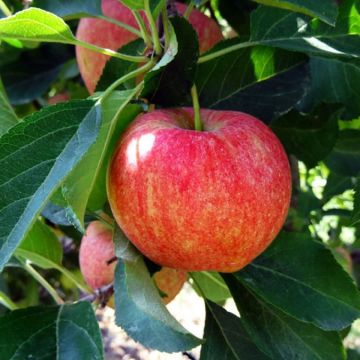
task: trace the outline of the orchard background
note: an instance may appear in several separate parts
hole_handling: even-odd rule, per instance
[[[356,348],[360,310],[359,282],[360,246],[360,2],[356,0],[328,0],[316,1],[294,0],[233,0],[191,1],[186,6],[163,0],[122,0],[133,19],[130,25],[112,18],[99,0],[36,0],[32,1],[0,0],[0,284],[0,359],[103,359],[105,355],[95,310],[110,301],[115,308],[116,324],[145,347],[169,353],[188,351],[201,344],[201,359],[324,359],[360,359]],[[241,111],[257,117],[271,128],[281,141],[289,157],[292,179],[291,205],[284,227],[269,248],[244,268],[234,273],[192,272],[188,274],[188,284],[193,287],[206,306],[206,319],[203,338],[196,337],[178,323],[167,310],[161,299],[166,295],[153,277],[160,267],[141,255],[116,226],[113,234],[116,258],[111,260],[115,270],[115,282],[94,290],[86,284],[79,269],[79,246],[86,227],[94,220],[113,223],[106,191],[106,171],[119,136],[138,114],[164,108],[188,106],[198,108],[197,99],[201,108]],[[91,18],[109,22],[133,35],[118,48],[98,45],[76,36],[80,18]],[[205,44],[208,39],[198,30],[199,40],[191,24],[191,12],[200,11],[216,22],[224,38]],[[88,80],[75,54],[75,48],[90,50],[93,55],[104,54],[112,57],[98,74],[92,68]],[[241,317],[222,308],[229,298],[233,300]],[[100,29],[95,34],[98,39],[109,37]]]

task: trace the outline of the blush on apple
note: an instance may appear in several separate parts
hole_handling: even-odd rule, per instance
[[[259,120],[247,114],[231,111],[201,110],[204,131],[194,131],[193,109],[158,110],[139,115],[129,127],[119,141],[108,172],[108,198],[116,221],[128,237],[142,253],[159,265],[190,271],[210,270],[224,272],[231,272],[241,269],[267,248],[279,232],[286,218],[291,194],[291,178],[287,156],[280,142],[271,130]]]
[[[127,30],[103,20],[89,18],[85,18],[80,20],[76,36],[80,40],[105,48],[115,50],[119,49],[128,43],[136,39],[136,36]],[[109,57],[78,46],[76,48],[76,55],[81,75],[89,92],[93,93],[104,68],[105,64]],[[215,21],[206,16],[197,10],[193,10],[190,15],[189,21],[197,32],[199,39],[200,53],[208,50],[218,42],[223,39],[221,30]],[[102,10],[105,15],[127,24],[133,27],[137,28],[137,23],[130,10],[119,2],[119,0],[102,0]],[[177,3],[176,6],[180,14],[184,13],[186,9],[186,4]]]
[[[86,233],[82,239],[79,254],[80,270],[87,284],[94,290],[110,284],[114,281],[114,275],[116,262],[109,263],[115,256],[114,244],[112,238],[112,229],[107,225],[99,221],[92,221],[87,228]],[[170,269],[163,267],[152,276],[158,289],[165,295],[162,300],[164,304],[167,304],[175,298],[188,278],[186,272],[180,270]],[[112,298],[109,304],[113,303]]]

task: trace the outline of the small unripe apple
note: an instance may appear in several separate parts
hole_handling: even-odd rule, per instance
[[[99,221],[92,221],[87,228],[86,233],[82,239],[79,252],[79,260],[81,272],[87,284],[94,290],[112,283],[114,280],[114,274],[116,263],[113,261],[109,263],[115,256],[114,244],[112,238],[112,231],[109,226]],[[154,274],[153,278],[158,288],[165,295],[162,299],[164,304],[166,304],[173,300],[179,292],[186,281],[187,277],[186,272],[164,267]]]
[[[115,50],[119,49],[128,43],[136,39],[136,35],[118,26],[103,20],[89,18],[85,18],[80,20],[76,36],[80,40],[105,48]],[[77,60],[81,74],[86,86],[90,93],[94,92],[96,85],[103,71],[105,64],[109,57],[92,51],[79,46],[76,46],[76,53]],[[223,39],[221,31],[217,23],[197,10],[193,10],[190,15],[189,21],[197,32],[199,39],[200,52],[204,52],[212,47],[218,42]],[[105,15],[127,24],[133,27],[138,28],[136,21],[131,11],[117,0],[102,0],[102,10]],[[177,3],[176,6],[180,14],[184,13],[186,9],[186,4]]]
[[[210,270],[224,272],[231,272],[241,269],[267,248],[279,232],[286,218],[291,194],[291,178],[288,160],[282,145],[273,132],[261,121],[245,113],[229,111],[201,110],[204,131],[194,131],[193,109],[182,109],[158,110],[140,115],[132,122],[119,141],[108,171],[108,197],[113,214],[118,224],[128,237],[142,253],[159,265],[190,271]]]

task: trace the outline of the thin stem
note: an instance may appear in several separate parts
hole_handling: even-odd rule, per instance
[[[145,13],[149,22],[150,27],[152,36],[152,41],[154,46],[155,54],[157,55],[161,55],[162,50],[157,27],[154,19],[151,12],[150,5],[150,0],[146,0],[144,1],[145,9]]]
[[[194,7],[194,3],[195,2],[191,1],[186,10],[183,16],[186,19],[188,19]]]
[[[202,131],[202,125],[200,112],[200,108],[197,90],[196,85],[194,84],[191,89],[191,95],[193,103],[194,115],[194,120],[195,130],[200,131]]]
[[[170,43],[170,34],[169,21],[166,7],[162,12],[163,25],[163,29],[165,38],[165,49],[167,49]]]
[[[101,95],[100,100],[100,102],[103,102],[111,93],[116,88],[123,83],[131,79],[136,77],[141,74],[151,69],[156,63],[156,58],[152,58],[148,63],[138,69],[131,72],[125,75],[117,80],[111,85],[107,88],[105,92]]]
[[[152,41],[150,36],[148,33],[143,19],[138,11],[133,10],[132,12],[134,17],[137,22],[140,29],[141,36],[143,39],[147,47],[150,48],[152,47]]]
[[[63,304],[64,302],[57,293],[55,289],[52,287],[50,283],[48,283],[46,279],[29,264],[31,263],[27,260],[22,260],[23,259],[20,260],[25,270],[37,281],[45,288],[57,304]]]
[[[12,15],[12,12],[11,11],[4,2],[3,0],[0,0],[0,10],[4,13],[5,17],[6,15],[7,17]]]
[[[127,24],[114,19],[113,18],[102,15],[97,16],[95,17],[101,19],[118,26],[121,27],[130,32],[138,37],[142,37],[142,35],[141,31]]]
[[[119,53],[110,49],[102,48],[92,44],[78,40],[73,44],[81,46],[88,49],[101,53],[105,55],[115,57],[126,61],[138,63],[145,62],[148,60],[145,56],[133,56]]]
[[[236,51],[243,48],[255,46],[260,44],[257,42],[243,42],[223,49],[221,50],[216,51],[207,55],[205,55],[199,58],[198,63],[203,63],[212,60],[216,58],[234,51]]]
[[[1,291],[0,292],[0,304],[4,306],[8,309],[12,311],[18,309],[18,307],[6,294]]]

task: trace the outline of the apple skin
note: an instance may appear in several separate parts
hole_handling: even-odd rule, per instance
[[[53,96],[48,99],[48,104],[50,105],[54,105],[60,103],[65,102],[70,100],[70,97],[68,93],[66,92],[62,92]]]
[[[210,271],[231,272],[241,269],[266,249],[279,232],[286,218],[291,195],[291,178],[288,160],[282,145],[272,131],[259,120],[245,113],[230,111],[200,110],[204,131],[193,131],[193,109],[182,108],[155,111],[139,115],[120,138],[109,168],[107,184],[108,197],[113,214],[118,224],[135,246],[150,259],[159,265],[189,271]]]
[[[81,40],[107,49],[117,50],[137,38],[135,35],[120,27],[103,20],[89,18],[85,18],[80,20],[76,36]],[[76,55],[79,69],[86,86],[90,93],[94,92],[98,81],[101,75],[106,62],[109,60],[109,57],[78,46],[76,48]],[[189,20],[198,34],[199,40],[200,52],[204,52],[208,50],[224,38],[217,23],[197,10],[193,10],[190,15]],[[132,26],[138,28],[136,21],[129,9],[117,0],[102,0],[102,10],[105,15]],[[177,3],[176,6],[180,14],[184,13],[186,9],[186,4]]]
[[[112,236],[112,231],[109,226],[99,221],[92,221],[87,228],[86,233],[82,239],[79,252],[79,260],[81,272],[87,284],[94,290],[107,285],[113,282],[116,262],[108,263],[109,260],[115,258],[115,251]],[[180,291],[187,279],[187,273],[183,271],[163,267],[160,271],[156,272],[153,276],[156,285],[166,296],[162,298],[163,303],[167,304],[173,300]],[[113,299],[110,299],[109,303],[112,308]]]

